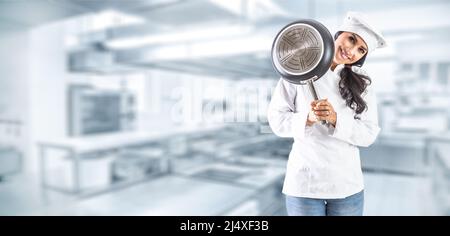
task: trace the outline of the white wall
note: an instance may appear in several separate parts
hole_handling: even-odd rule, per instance
[[[67,104],[66,97],[66,80],[68,80],[66,69],[66,59],[64,49],[64,24],[61,22],[51,24],[32,29],[30,33],[30,81],[29,85],[30,89],[30,109],[31,131],[32,152],[27,164],[28,169],[32,171],[37,170],[38,159],[37,150],[37,142],[49,139],[56,139],[64,137],[67,133],[66,118],[66,108]]]
[[[20,114],[20,105],[23,105],[25,101],[24,96],[27,94],[26,89],[23,85],[27,78],[27,69],[23,67],[25,66],[28,59],[28,40],[26,31],[19,31],[15,32],[11,32],[7,34],[0,34],[0,86],[1,90],[0,97],[0,112],[1,116],[6,116],[12,118],[19,118]]]
[[[6,32],[0,33],[0,119],[16,120],[20,120],[23,124],[19,131],[18,135],[13,131],[9,130],[4,126],[0,126],[0,145],[14,145],[26,155],[28,150],[27,146],[29,142],[28,138],[30,121],[29,116],[29,104],[28,100],[29,94],[29,72],[28,68],[29,54],[29,33],[24,30],[11,30]]]
[[[80,19],[57,22],[30,29],[16,30],[10,26],[7,31],[0,31],[0,119],[17,119],[22,121],[24,125],[18,138],[4,135],[4,128],[0,125],[0,144],[14,144],[24,151],[25,157],[23,164],[24,170],[30,172],[38,172],[37,142],[48,139],[57,139],[65,136],[67,132],[66,102],[66,85],[69,80],[69,75],[66,71],[66,64],[65,45],[67,41],[67,35],[86,30],[90,27],[80,23]]]

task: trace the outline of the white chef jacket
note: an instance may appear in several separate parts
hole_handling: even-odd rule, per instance
[[[273,93],[268,111],[268,118],[269,124],[274,133],[281,137],[293,137],[294,141],[287,164],[287,169],[282,192],[287,195],[301,197],[328,199],[344,198],[359,192],[363,190],[364,186],[358,146],[367,147],[374,142],[379,132],[376,98],[372,90],[372,86],[368,86],[362,97],[367,102],[368,109],[359,115],[360,119],[354,119],[355,112],[347,106],[340,94],[338,84],[340,80],[339,72],[343,69],[343,65],[338,65],[334,71],[329,70],[325,75],[313,83],[320,99],[328,98],[337,114],[336,127],[323,125],[318,121],[312,126],[306,126],[307,115],[311,109],[310,103],[314,100],[307,85],[296,85],[280,79]],[[355,72],[367,75],[363,70],[357,67],[352,67]]]

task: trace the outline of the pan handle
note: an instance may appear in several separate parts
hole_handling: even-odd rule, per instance
[[[313,81],[317,79],[317,76],[315,76],[313,77],[307,81],[308,86],[312,95],[315,100],[319,100],[319,98],[315,89],[314,84],[313,86]],[[326,125],[326,121],[322,119],[321,124]]]

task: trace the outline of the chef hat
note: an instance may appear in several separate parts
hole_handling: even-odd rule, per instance
[[[382,48],[386,46],[386,42],[382,34],[368,24],[363,14],[356,12],[348,12],[343,25],[337,31],[343,31],[350,32],[354,33],[358,35],[364,40],[368,47],[368,53],[372,52],[377,48]]]

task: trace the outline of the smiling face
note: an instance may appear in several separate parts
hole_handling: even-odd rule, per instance
[[[333,64],[352,64],[356,62],[364,56],[368,51],[367,45],[361,37],[354,33],[348,32],[342,32],[335,41],[335,52],[333,60]]]

